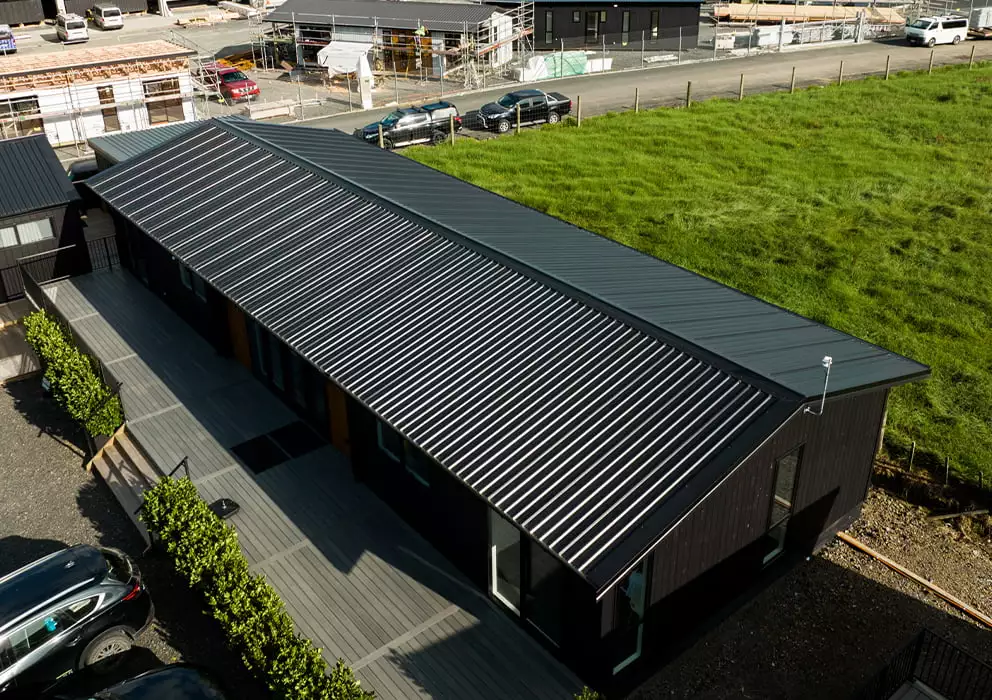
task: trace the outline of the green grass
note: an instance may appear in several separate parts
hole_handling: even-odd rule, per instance
[[[945,454],[958,474],[975,478],[980,470],[992,477],[992,141],[992,67],[984,65],[971,70],[953,69],[848,83],[842,86],[747,98],[746,102],[708,101],[690,109],[618,114],[584,120],[582,127],[551,127],[479,143],[465,138],[456,146],[410,149],[411,158],[930,365],[933,379],[893,390],[889,407],[886,445],[890,451],[903,451],[911,441],[942,464]]]

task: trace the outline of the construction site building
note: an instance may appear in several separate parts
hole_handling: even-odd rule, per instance
[[[289,34],[295,45],[296,63],[306,68],[319,68],[317,53],[332,43],[370,47],[368,55],[373,70],[379,73],[409,77],[451,79],[472,87],[484,83],[486,75],[503,74],[516,58],[525,57],[533,51],[534,4],[525,2],[511,9],[475,3],[437,2],[385,2],[381,0],[288,0],[264,17],[272,27],[270,36],[276,40]]]
[[[101,47],[88,47],[40,55],[8,56],[0,66],[0,139],[44,133],[53,146],[83,143],[90,137],[118,131],[131,131],[197,119],[190,63],[191,50],[166,41],[156,41]]]

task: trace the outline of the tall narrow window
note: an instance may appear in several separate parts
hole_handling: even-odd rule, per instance
[[[282,354],[283,346],[280,340],[274,335],[270,333],[268,335],[271,363],[271,377],[274,385],[281,390],[285,390],[285,380],[283,367]]]
[[[143,88],[150,125],[185,121],[182,98],[178,78],[170,78],[161,80],[147,81],[143,83]]]
[[[627,46],[629,42],[630,20],[630,12],[626,10],[622,12],[622,21],[621,44],[623,46]]]
[[[647,557],[617,585],[614,613],[615,646],[613,652],[613,674],[617,673],[640,657],[642,652],[643,636],[643,622],[647,598],[649,566]]]
[[[402,461],[403,448],[403,438],[394,430],[388,425],[379,420],[377,423],[377,432],[378,442],[380,450],[392,459],[398,462]]]
[[[572,22],[575,23],[580,23],[581,19],[581,13],[579,10],[575,10],[572,14]]]
[[[521,592],[523,586],[521,566],[521,532],[512,524],[494,511],[490,509],[490,533],[491,593],[515,613],[520,614]]]
[[[660,10],[652,10],[650,16],[650,39],[658,39],[659,35],[660,14]]]
[[[119,131],[121,127],[115,102],[114,92],[112,86],[103,86],[97,88],[100,105],[108,105],[101,109],[105,132]]]
[[[802,454],[801,445],[775,461],[773,488],[766,538],[767,548],[763,561],[767,564],[779,556],[785,548],[789,520],[793,512],[796,487]]]
[[[553,41],[553,13],[550,9],[545,12],[545,43],[550,45]]]
[[[191,270],[186,266],[180,263],[179,268],[179,275],[183,286],[192,291],[193,287]]]

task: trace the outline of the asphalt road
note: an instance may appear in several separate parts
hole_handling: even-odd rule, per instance
[[[927,69],[930,58],[930,49],[909,46],[901,42],[885,42],[802,50],[625,72],[557,79],[540,83],[536,87],[560,92],[574,99],[581,95],[583,117],[633,109],[635,87],[639,90],[641,107],[646,108],[680,104],[684,102],[688,80],[692,82],[692,100],[716,97],[737,97],[741,73],[745,75],[745,93],[788,90],[794,65],[797,87],[828,84],[838,79],[840,62],[844,61],[845,80],[884,73],[887,56],[891,56],[891,71]],[[956,46],[937,46],[934,52],[934,66],[968,62],[971,50],[975,48],[975,60],[992,60],[992,41],[969,41]],[[307,121],[309,126],[336,128],[349,132],[358,127],[378,120],[393,108],[362,112],[344,113]],[[448,97],[465,113],[497,98],[509,90],[504,88]]]

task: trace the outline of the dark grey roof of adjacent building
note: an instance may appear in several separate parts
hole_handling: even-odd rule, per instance
[[[296,22],[302,24],[414,29],[424,25],[427,29],[448,29],[453,31],[467,22],[470,29],[502,10],[491,6],[472,3],[432,2],[398,2],[390,0],[288,0],[284,4],[267,13],[265,20],[273,22]]]
[[[220,119],[207,122],[138,159],[107,170],[87,182],[108,203],[602,591],[665,529],[800,407],[799,395],[612,303],[666,310],[688,321],[699,311],[718,329],[711,305],[730,294],[725,321],[747,336],[739,318],[752,305],[780,320],[774,325],[787,337],[791,329],[821,326],[384,151],[339,132]],[[904,374],[878,374],[869,383],[898,382],[926,369],[894,355]],[[825,328],[834,343],[851,338]],[[663,285],[649,285],[652,268]],[[817,362],[825,349],[812,347]],[[627,260],[613,249],[636,255]]]
[[[0,217],[8,217],[59,206],[78,200],[79,196],[68,177],[66,170],[59,161],[53,149],[44,134],[0,141]]]
[[[162,126],[134,131],[113,133],[88,139],[88,143],[93,150],[104,157],[112,164],[118,163],[140,155],[196,127],[198,122],[180,122]]]

